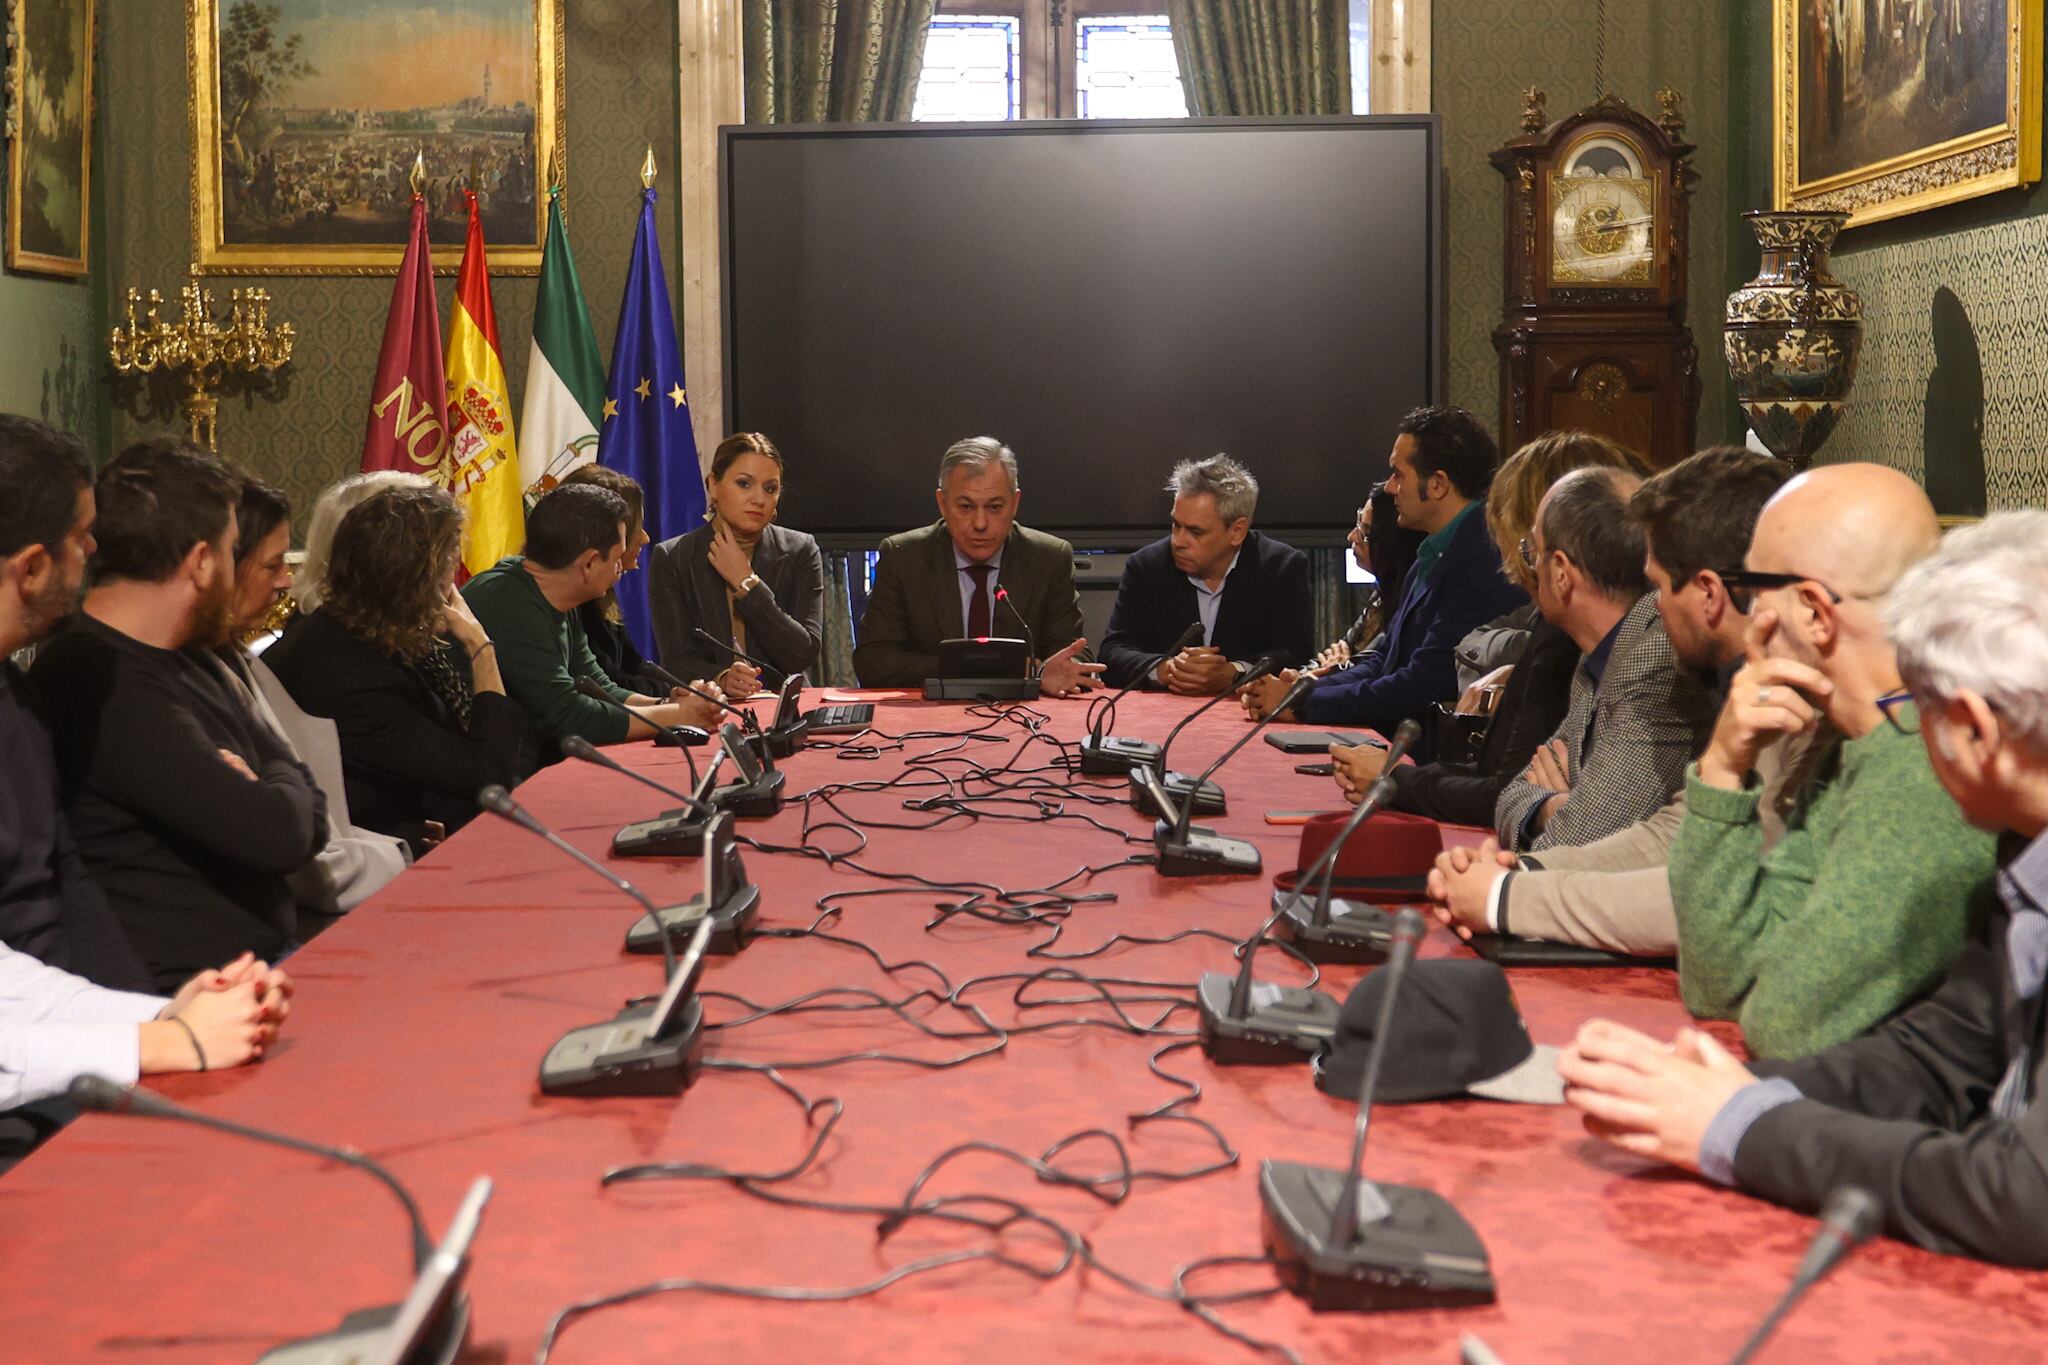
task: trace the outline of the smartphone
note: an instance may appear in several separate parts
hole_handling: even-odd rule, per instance
[[[1314,776],[1333,776],[1335,766],[1333,760],[1317,763],[1306,763],[1297,765],[1294,769],[1297,773]]]
[[[1267,812],[1263,818],[1268,825],[1305,825],[1312,817],[1329,812],[1317,810],[1278,810]]]

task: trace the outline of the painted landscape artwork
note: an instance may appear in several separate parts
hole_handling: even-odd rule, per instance
[[[86,273],[93,37],[93,0],[20,0],[19,112],[20,134],[12,146],[8,196],[6,260],[8,268],[74,276]]]
[[[431,240],[455,256],[468,221],[464,190],[475,188],[494,265],[538,267],[547,147],[554,143],[558,112],[555,0],[209,0],[203,38],[213,54],[206,72],[211,165],[200,167],[197,208],[215,264],[262,264],[276,270],[395,266],[410,216],[414,156],[423,158]]]

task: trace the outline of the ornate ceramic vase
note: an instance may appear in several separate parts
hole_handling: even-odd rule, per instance
[[[1753,211],[1745,214],[1763,250],[1759,275],[1727,298],[1723,346],[1735,393],[1751,428],[1774,455],[1803,470],[1832,432],[1846,405],[1862,336],[1862,300],[1829,272],[1829,254],[1847,215],[1833,212]]]

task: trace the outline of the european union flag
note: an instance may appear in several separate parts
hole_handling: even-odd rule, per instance
[[[648,187],[644,198],[616,336],[599,433],[598,463],[633,477],[644,489],[645,529],[655,543],[692,529],[703,519],[705,496],[677,338],[655,226],[655,190]],[[656,657],[647,599],[645,571],[626,575],[616,589],[625,625],[641,654]]]

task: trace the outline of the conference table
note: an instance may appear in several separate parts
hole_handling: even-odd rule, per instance
[[[1216,1171],[1226,1155],[1197,1123],[1129,1121],[1186,1094],[1147,1062],[1194,1031],[1190,988],[1265,917],[1274,873],[1294,868],[1298,828],[1264,823],[1270,809],[1339,806],[1333,785],[1256,739],[1220,772],[1230,809],[1202,822],[1261,848],[1264,876],[1164,878],[1146,863],[1152,817],[1123,803],[1124,782],[1055,770],[1085,729],[1080,701],[990,710],[876,693],[875,734],[808,747],[783,762],[790,795],[839,788],[740,829],[767,849],[861,850],[848,860],[748,849],[766,928],[821,933],[759,938],[705,972],[709,1065],[680,1098],[548,1098],[537,1091],[538,1062],[556,1038],[660,989],[660,959],[621,951],[636,905],[529,833],[485,815],[295,956],[296,1008],[272,1055],[248,1069],[153,1079],[149,1088],[205,1113],[369,1152],[413,1189],[436,1236],[476,1175],[496,1181],[470,1269],[470,1361],[530,1361],[551,1318],[565,1306],[659,1280],[843,1291],[933,1262],[875,1292],[837,1302],[790,1302],[695,1291],[652,1294],[569,1321],[552,1346],[555,1361],[1198,1361],[1260,1358],[1171,1297],[1177,1270],[1208,1259],[1260,1255],[1260,1160],[1345,1164],[1356,1107],[1318,1092],[1306,1066],[1219,1067],[1185,1046],[1156,1061],[1201,1091],[1171,1113],[1203,1119],[1237,1158]],[[1473,1100],[1377,1107],[1365,1160],[1368,1177],[1440,1191],[1485,1239],[1500,1292],[1488,1307],[1319,1315],[1285,1292],[1212,1307],[1221,1324],[1311,1360],[1453,1360],[1469,1332],[1507,1361],[1723,1361],[1776,1299],[1814,1232],[1814,1220],[1625,1155],[1585,1134],[1574,1110]],[[87,1114],[0,1182],[0,1359],[234,1361],[330,1328],[348,1311],[401,1298],[411,1274],[406,1226],[396,1203],[356,1170],[187,1125]],[[1812,1293],[1762,1358],[1786,1361],[2037,1360],[2048,1343],[2048,1287],[2039,1276],[1937,1255],[1879,1237]],[[1596,1015],[1667,1037],[1686,1020],[1670,971],[1634,968],[1515,970],[1510,979],[1535,1040],[1560,1044]],[[528,811],[601,858],[617,828],[675,803],[618,774],[570,761],[539,773],[516,793]],[[1059,1264],[1063,1237],[1028,1217],[997,1231],[938,1216],[880,1226],[934,1159],[965,1144],[916,1195],[1010,1199],[1086,1242],[1096,1263]],[[726,1179],[599,1183],[611,1168],[664,1161],[773,1177],[801,1164],[834,1104],[844,1111],[802,1174],[744,1189]],[[1194,721],[1173,745],[1173,767],[1199,770],[1246,729],[1227,703]],[[1133,694],[1118,707],[1117,733],[1157,739],[1192,707],[1185,699]],[[660,902],[698,890],[696,859],[612,861]],[[1189,1277],[1198,1296],[1274,1286],[1271,1266],[1220,1263]],[[689,780],[682,751],[633,745],[608,752],[672,787]],[[1257,959],[1259,979],[1303,984],[1308,969],[1270,946]],[[959,883],[1114,899],[976,898]],[[1369,967],[1324,967],[1320,987],[1341,998]],[[1424,957],[1470,951],[1431,921]],[[1012,1149],[1077,1179],[1053,1181],[992,1148]],[[728,1063],[773,1063],[786,1089]],[[1125,1186],[1107,1133],[1140,1174]],[[999,1051],[966,1005],[1009,1035]],[[763,1013],[816,991],[815,1008]],[[951,890],[880,877],[914,873]]]

